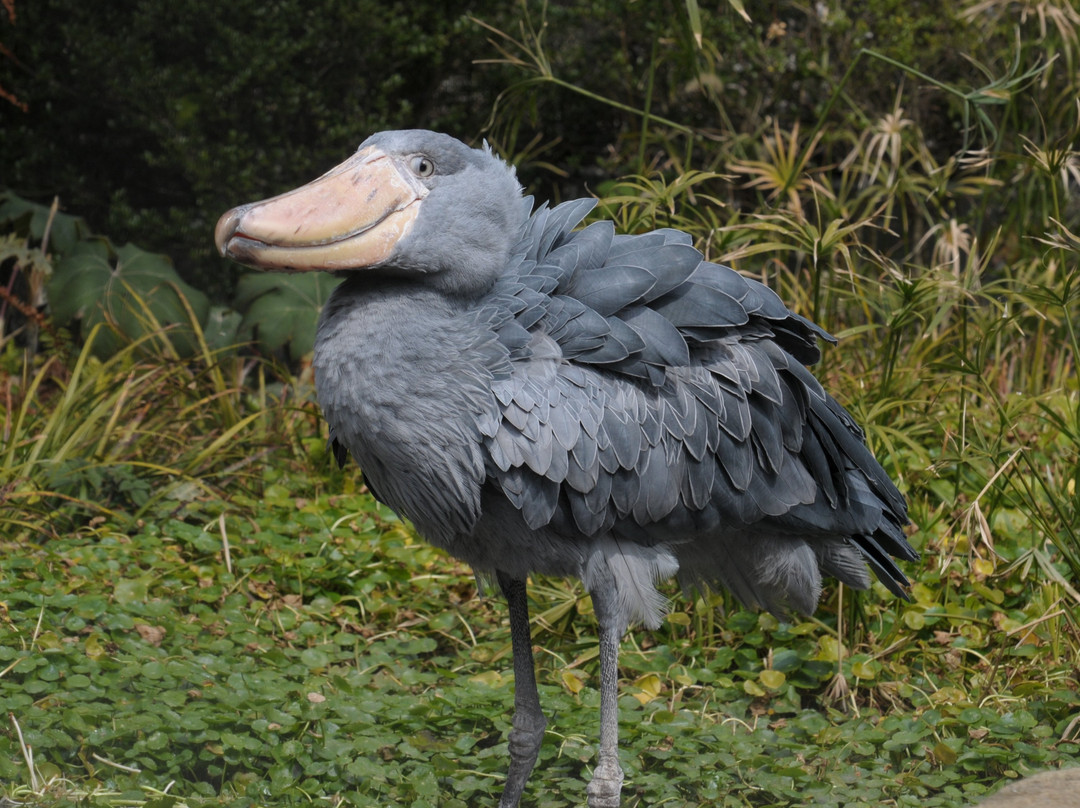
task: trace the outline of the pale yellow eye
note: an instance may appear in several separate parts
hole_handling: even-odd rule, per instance
[[[411,158],[410,165],[411,170],[419,177],[424,178],[432,176],[435,171],[435,164],[431,159],[423,155],[416,155]]]

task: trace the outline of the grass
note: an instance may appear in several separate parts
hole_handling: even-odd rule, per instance
[[[621,663],[622,746],[626,806],[955,806],[969,803],[1010,778],[1080,760],[1080,337],[1080,155],[1074,147],[1079,124],[1058,70],[1025,40],[988,92],[957,91],[969,149],[938,154],[897,95],[891,110],[857,130],[835,123],[839,91],[815,127],[770,123],[757,143],[741,135],[672,149],[667,170],[630,176],[603,188],[599,211],[626,232],[671,225],[691,232],[704,253],[767,281],[787,302],[841,337],[819,366],[824,382],[867,428],[868,441],[909,498],[922,561],[910,567],[912,602],[831,587],[814,618],[791,624],[746,611],[723,595],[681,597],[661,630],[628,634]],[[213,353],[194,328],[201,350],[182,361],[159,330],[103,362],[93,358],[93,340],[69,356],[59,341],[49,356],[25,357],[10,341],[0,347],[0,593],[0,797],[29,804],[113,806],[380,804],[453,807],[495,802],[504,772],[512,679],[505,607],[478,595],[470,571],[434,551],[367,495],[354,469],[334,470],[304,371],[296,376],[233,352]],[[595,628],[580,584],[540,579],[530,587],[542,699],[552,719],[526,805],[578,805],[595,755],[598,698]],[[1022,130],[1030,115],[1020,84],[1041,95],[1042,122]],[[522,38],[499,40],[511,64],[515,47],[543,53],[523,28]],[[662,119],[647,122],[660,146]],[[626,162],[641,167],[640,142]]]

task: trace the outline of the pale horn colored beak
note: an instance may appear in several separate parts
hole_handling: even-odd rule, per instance
[[[356,269],[378,265],[390,258],[396,244],[408,234],[428,189],[399,168],[396,161],[377,148],[369,146],[313,182],[273,198],[236,207],[223,215],[215,228],[215,242],[221,254],[246,265],[263,269],[296,271]]]

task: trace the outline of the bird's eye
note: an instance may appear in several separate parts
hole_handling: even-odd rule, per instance
[[[424,178],[432,176],[435,171],[435,163],[429,158],[422,155],[416,155],[411,158],[410,165],[411,170],[419,177]]]

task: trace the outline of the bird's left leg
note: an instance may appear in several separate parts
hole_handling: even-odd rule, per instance
[[[546,726],[546,719],[542,712],[536,685],[525,581],[498,571],[497,578],[509,607],[514,672],[515,708],[508,744],[511,760],[499,808],[516,808],[526,783],[537,759]]]
[[[599,759],[587,789],[589,808],[619,808],[623,774],[618,757],[618,661],[619,645],[625,629],[621,612],[617,607],[617,592],[614,576],[605,568],[604,573],[596,575],[590,583],[590,592],[599,629],[600,685],[601,698]]]

